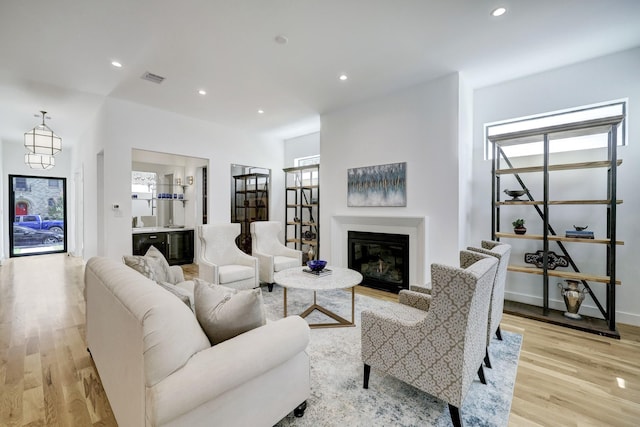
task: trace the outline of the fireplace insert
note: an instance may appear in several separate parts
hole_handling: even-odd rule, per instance
[[[361,285],[398,294],[400,290],[409,288],[409,235],[353,231],[348,231],[348,268],[361,272],[363,279]]]

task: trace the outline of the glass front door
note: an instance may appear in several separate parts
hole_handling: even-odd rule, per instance
[[[10,257],[62,252],[67,252],[66,238],[67,234],[66,222],[66,178],[61,178],[9,175],[9,190],[11,211],[9,216],[10,226]]]

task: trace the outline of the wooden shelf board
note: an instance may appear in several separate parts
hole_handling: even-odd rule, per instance
[[[510,314],[540,321],[596,334],[613,338],[620,339],[620,335],[617,330],[611,331],[608,326],[605,320],[582,315],[583,319],[577,320],[568,318],[563,315],[563,311],[550,309],[548,314],[544,316],[542,307],[521,303],[519,302],[504,300],[504,312]]]
[[[305,171],[309,170],[310,173],[316,172],[317,173],[319,169],[319,164],[315,164],[311,165],[307,165],[285,168],[282,171],[290,173],[298,171]]]
[[[287,186],[286,189],[289,190],[310,189],[320,188],[319,187],[319,185],[315,184],[317,185],[305,185]]]
[[[611,161],[603,161],[584,162],[550,165],[549,164],[548,171],[573,170],[577,169],[596,168],[603,168],[611,166]],[[504,169],[498,169],[494,172],[498,175],[505,174],[513,174],[537,172],[543,172],[543,166],[534,166],[532,167],[527,167]],[[622,163],[622,159],[618,159],[616,163],[619,167]]]
[[[609,244],[611,240],[607,239],[598,239],[576,238],[571,238],[555,235],[549,235],[547,240],[553,241],[570,242],[604,244]],[[495,237],[504,238],[529,239],[530,240],[542,240],[544,239],[543,235],[539,235],[529,234],[521,235],[510,233],[497,232]],[[624,242],[618,240],[614,243],[617,245],[624,245]]]
[[[548,275],[553,277],[568,278],[566,279],[585,280],[591,282],[605,283],[606,284],[610,282],[610,278],[607,276],[599,276],[568,271],[548,270]],[[511,265],[508,266],[508,271],[542,275],[544,270],[540,268]],[[621,281],[616,279],[616,285],[621,285]]]
[[[611,201],[604,199],[600,200],[569,200],[549,201],[547,205],[593,205],[597,204],[608,205]],[[537,201],[539,200],[531,201],[522,200],[516,201],[509,201],[497,201],[496,204],[501,206],[510,205],[543,205],[545,201]],[[616,200],[616,204],[621,204],[624,202],[621,200]]]

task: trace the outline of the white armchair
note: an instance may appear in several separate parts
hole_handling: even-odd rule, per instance
[[[250,228],[252,240],[252,255],[259,259],[260,271],[259,276],[261,282],[267,283],[269,291],[273,291],[274,273],[289,268],[298,267],[302,265],[302,252],[287,247],[279,240],[279,234],[282,229],[281,223],[276,221],[257,221],[250,224]]]
[[[211,224],[197,226],[197,233],[202,245],[198,259],[199,269],[199,277],[211,283],[237,289],[249,289],[259,287],[259,273],[258,260],[254,257],[246,254],[237,247],[235,239],[240,233],[240,223],[227,223],[223,224]]]

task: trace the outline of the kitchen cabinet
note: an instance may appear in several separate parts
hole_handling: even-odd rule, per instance
[[[170,265],[174,265],[189,264],[193,263],[194,253],[194,231],[190,229],[187,230],[183,229],[176,230],[164,228],[157,228],[159,229],[147,230],[143,229],[135,231],[132,235],[133,251],[133,255],[144,255],[151,245],[155,246],[165,257]]]

